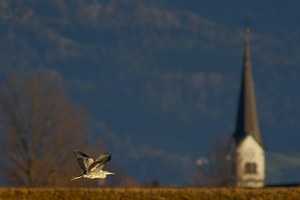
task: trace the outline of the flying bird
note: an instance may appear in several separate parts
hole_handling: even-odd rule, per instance
[[[104,165],[110,161],[111,159],[111,153],[108,152],[104,153],[98,157],[95,161],[90,157],[79,150],[74,150],[74,153],[78,163],[80,167],[83,171],[83,174],[80,175],[72,178],[71,181],[81,178],[85,178],[92,179],[98,178],[105,179],[107,175],[111,175],[116,173],[114,173],[103,170]]]

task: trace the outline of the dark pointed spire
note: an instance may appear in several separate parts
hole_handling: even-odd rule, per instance
[[[234,138],[237,145],[248,135],[252,135],[257,142],[263,147],[263,142],[261,136],[258,123],[256,108],[255,96],[251,65],[249,39],[250,30],[247,26],[244,30],[244,53],[243,64],[241,84],[239,100],[238,111],[237,115],[236,126],[234,134]]]

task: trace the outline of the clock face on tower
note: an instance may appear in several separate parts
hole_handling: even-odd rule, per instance
[[[247,148],[245,152],[245,155],[246,159],[250,159],[249,160],[253,159],[255,154],[254,149],[250,148]]]

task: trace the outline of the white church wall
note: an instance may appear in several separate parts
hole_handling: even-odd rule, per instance
[[[248,135],[240,144],[237,148],[236,151],[236,156],[237,184],[238,187],[262,187],[264,186],[265,174],[265,159],[264,150],[251,135]]]

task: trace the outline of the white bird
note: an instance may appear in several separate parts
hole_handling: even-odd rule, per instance
[[[115,173],[102,170],[104,165],[111,160],[111,153],[108,152],[104,153],[98,157],[95,161],[90,157],[78,150],[74,150],[74,153],[76,157],[78,163],[80,167],[83,171],[83,174],[72,178],[71,181],[81,178],[86,178],[93,179],[98,178],[105,179],[107,175],[110,175],[115,174]]]

